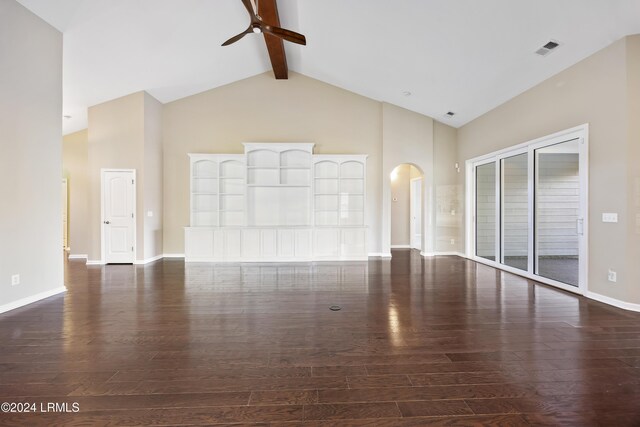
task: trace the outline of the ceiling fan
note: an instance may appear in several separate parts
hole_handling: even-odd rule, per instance
[[[257,34],[262,33],[269,34],[290,42],[302,45],[306,45],[306,39],[304,35],[266,23],[262,19],[258,13],[258,4],[259,0],[241,0],[250,15],[251,21],[249,27],[243,32],[231,38],[223,43],[222,46],[228,46],[242,39],[245,35],[255,33]]]

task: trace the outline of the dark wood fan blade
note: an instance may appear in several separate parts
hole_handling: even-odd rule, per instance
[[[243,32],[231,38],[223,43],[222,46],[227,46],[236,42],[243,38],[244,36],[253,32],[251,26],[250,28]]]
[[[263,25],[262,28],[263,32],[276,36],[290,42],[302,45],[306,45],[306,39],[304,35],[282,28],[269,25]]]

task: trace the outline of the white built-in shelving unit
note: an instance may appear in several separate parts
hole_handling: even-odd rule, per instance
[[[191,226],[199,227],[240,226],[244,225],[245,200],[245,160],[243,155],[212,155],[192,154],[191,159]]]
[[[185,249],[187,261],[287,261],[321,259],[366,259],[366,226],[365,219],[366,155],[313,155],[313,143],[244,143],[245,155],[190,154],[191,168],[191,226],[185,229]]]

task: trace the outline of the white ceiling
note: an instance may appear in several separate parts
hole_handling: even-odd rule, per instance
[[[293,70],[371,98],[392,103],[433,117],[457,127],[466,123],[626,35],[640,33],[640,0],[320,0],[278,0],[282,26],[307,35],[307,47],[287,44],[289,66]],[[223,41],[246,28],[249,17],[239,0],[17,0],[64,33],[64,114],[73,116],[63,121],[65,134],[87,127],[87,107],[144,89],[162,102],[168,102],[267,71],[271,68],[261,36],[249,36],[229,48],[220,47]],[[563,45],[544,59],[532,53],[550,39],[560,40]],[[456,112],[454,119],[443,116],[448,111]]]

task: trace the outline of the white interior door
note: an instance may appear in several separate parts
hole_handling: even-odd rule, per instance
[[[422,178],[417,178],[410,181],[410,236],[411,234],[410,242],[411,248],[421,250],[422,248],[422,208],[421,210],[422,202]]]
[[[103,243],[104,263],[133,263],[135,259],[135,196],[135,170],[103,170],[102,179]]]

